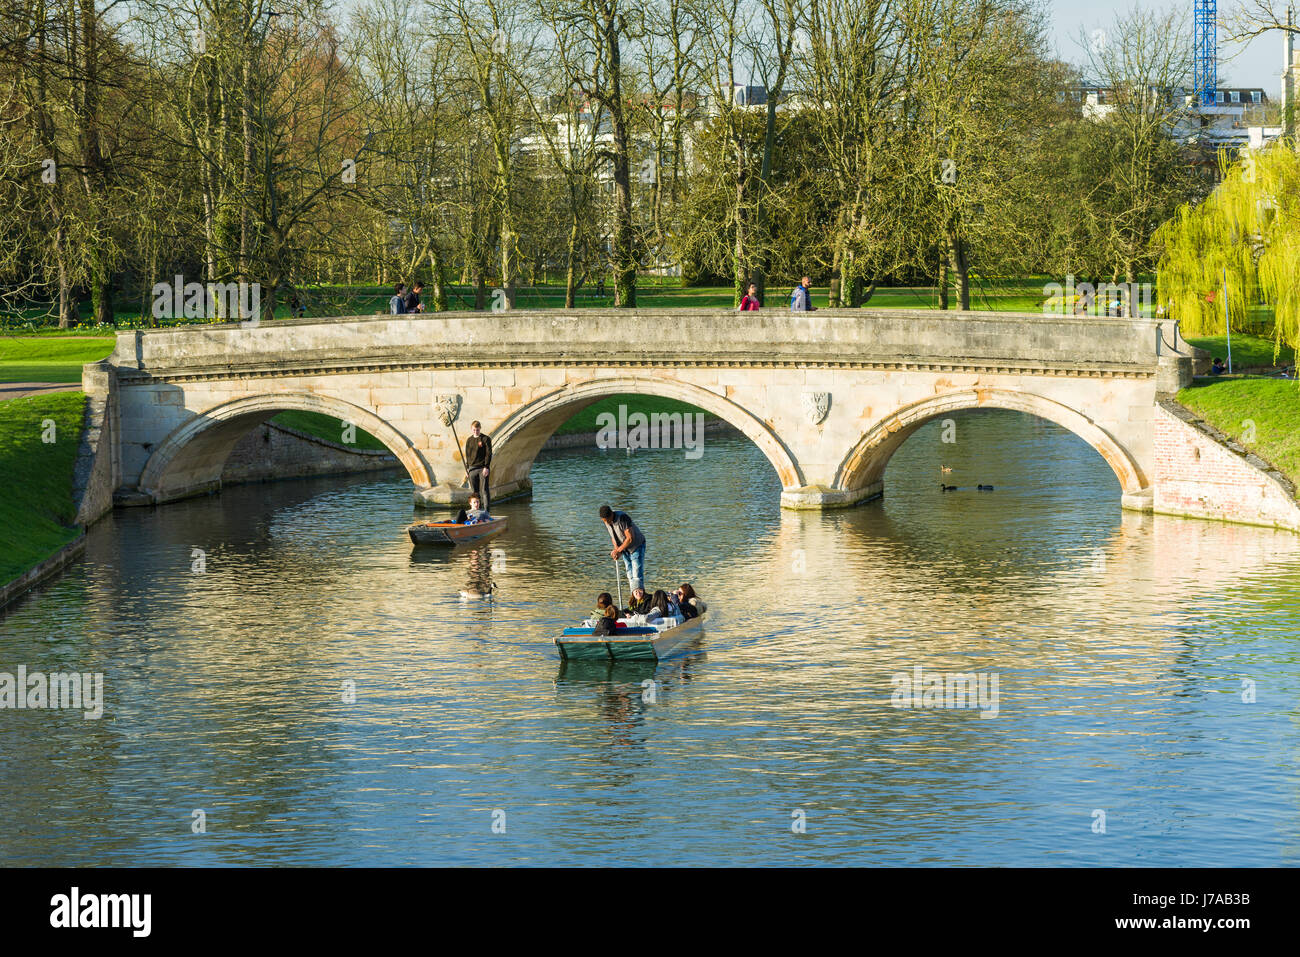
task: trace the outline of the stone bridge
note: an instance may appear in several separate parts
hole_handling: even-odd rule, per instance
[[[890,455],[924,422],[967,408],[1012,409],[1051,420],[1088,442],[1114,470],[1127,508],[1151,508],[1156,399],[1189,379],[1195,350],[1180,339],[1174,322],[1028,314],[876,310],[788,312],[582,310],[457,313],[275,322],[249,328],[229,323],[121,333],[109,359],[86,367],[86,391],[105,411],[115,447],[111,477],[119,502],[161,503],[218,489],[223,466],[234,445],[251,429],[284,410],[309,410],[337,417],[369,432],[392,450],[412,478],[417,502],[443,506],[465,501],[464,472],[451,424],[463,442],[475,418],[494,439],[493,497],[528,491],[533,458],[556,428],[590,403],[610,394],[636,393],[682,400],[728,421],[762,450],[781,480],[783,506],[798,508],[844,507],[879,495]]]

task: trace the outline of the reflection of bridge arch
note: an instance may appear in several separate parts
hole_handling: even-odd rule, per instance
[[[787,488],[803,484],[801,471],[788,450],[768,426],[737,404],[709,389],[680,381],[639,376],[616,376],[573,383],[546,394],[515,410],[500,423],[493,433],[493,485],[502,487],[527,480],[534,458],[548,438],[567,420],[599,399],[616,394],[637,394],[674,399],[691,404],[724,420],[746,435],[764,454],[776,471],[783,486]]]
[[[219,488],[222,470],[233,448],[249,431],[284,411],[297,410],[321,413],[350,423],[372,435],[386,446],[406,469],[416,486],[422,488],[430,484],[428,467],[420,453],[405,436],[386,421],[368,410],[339,399],[308,393],[281,393],[260,395],[238,399],[218,405],[195,416],[174,429],[153,451],[144,468],[138,487],[160,502]]]
[[[855,445],[838,467],[834,484],[837,489],[857,489],[880,482],[891,456],[921,425],[944,414],[967,409],[1003,409],[1027,413],[1053,422],[1078,436],[1096,450],[1111,467],[1119,481],[1124,494],[1137,493],[1149,484],[1149,479],[1138,466],[1131,455],[1109,434],[1084,415],[1050,399],[1024,392],[982,388],[939,394],[903,407],[879,422]]]

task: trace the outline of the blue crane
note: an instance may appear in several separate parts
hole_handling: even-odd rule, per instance
[[[1194,42],[1193,91],[1201,105],[1214,105],[1217,83],[1216,46],[1216,26],[1217,0],[1194,0]]]

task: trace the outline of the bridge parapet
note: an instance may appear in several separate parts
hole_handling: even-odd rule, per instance
[[[1161,360],[1161,340],[1178,342],[1172,323],[1154,320],[975,312],[946,314],[920,310],[821,310],[806,314],[774,309],[743,313],[726,310],[612,310],[473,312],[283,321],[246,328],[237,323],[189,326],[121,334],[111,360],[124,379],[270,373],[288,368],[319,370],[381,366],[420,367],[538,365],[642,365],[647,364],[932,368],[960,371],[1015,371],[1110,376],[1155,375]]]

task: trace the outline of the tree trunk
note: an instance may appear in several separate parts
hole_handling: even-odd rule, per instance
[[[572,220],[566,252],[565,309],[575,309],[576,285],[576,255],[580,234],[580,223],[576,213]]]
[[[615,19],[618,15],[615,8],[609,5],[605,21],[607,68],[611,86],[608,104],[613,136],[612,173],[615,192],[615,219],[613,250],[616,307],[636,308],[636,255],[632,213],[632,194],[630,164],[630,134],[622,92],[621,57],[619,38],[620,25]]]
[[[446,270],[440,247],[435,243],[430,245],[429,252],[429,258],[431,270],[431,281],[433,288],[434,311],[443,312],[448,310]]]
[[[738,307],[745,293],[746,279],[746,245],[744,203],[744,153],[743,144],[739,141],[734,144],[735,148],[735,168],[734,172],[735,190],[735,242],[733,252],[733,307]]]
[[[939,297],[939,309],[945,311],[949,309],[949,271],[948,250],[945,248],[940,251],[940,260],[937,286]]]
[[[970,311],[969,271],[966,246],[964,240],[959,233],[954,231],[949,237],[948,245],[949,265],[953,273],[954,289],[958,299],[958,308],[962,311]]]
[[[113,283],[114,277],[112,273],[104,273],[97,269],[94,280],[93,290],[94,318],[97,323],[112,325],[115,321],[115,314],[113,300]]]
[[[831,276],[828,294],[828,307],[837,309],[841,304],[841,272],[846,252],[845,246],[846,242],[842,232],[839,239],[835,244],[831,267]]]

